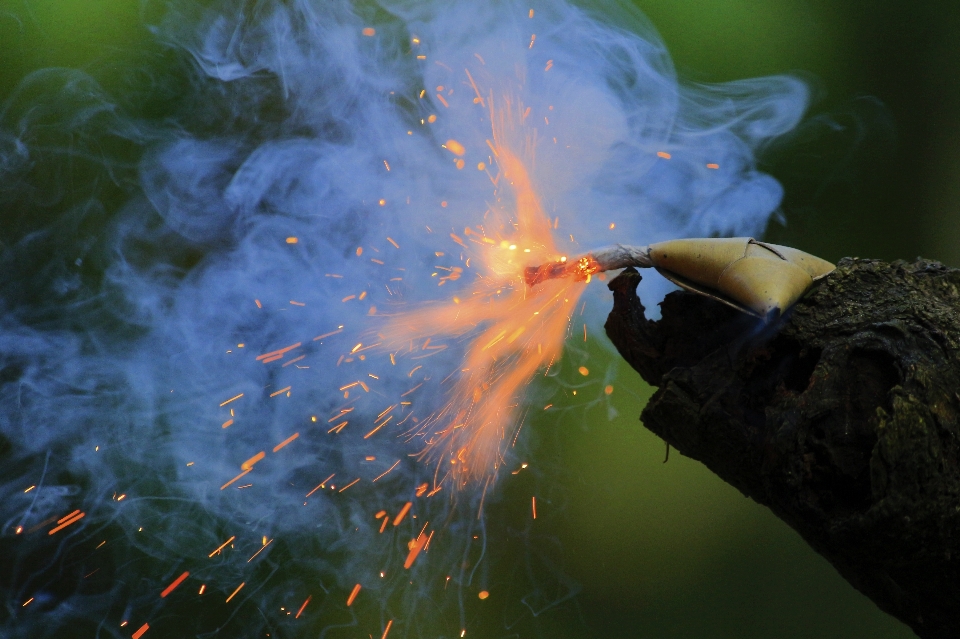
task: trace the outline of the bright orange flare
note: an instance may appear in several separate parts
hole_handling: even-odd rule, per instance
[[[242,582],[229,596],[225,601],[225,603],[229,603],[240,590],[244,587],[245,583],[246,582]]]
[[[170,594],[174,590],[189,576],[190,572],[183,572],[180,576],[169,585],[161,592],[160,597],[164,598]]]
[[[303,612],[306,607],[312,599],[312,595],[309,595],[302,605],[301,606],[296,615],[295,618],[299,618]]]
[[[446,141],[445,145],[447,149],[453,153],[458,156],[464,155],[465,151],[465,147],[461,143],[454,139],[451,139]]]
[[[474,482],[490,484],[520,426],[518,415],[524,390],[534,376],[560,357],[576,304],[596,266],[586,259],[563,267],[575,269],[575,277],[562,279],[544,278],[525,286],[526,267],[532,264],[562,264],[564,259],[553,242],[551,221],[543,210],[528,168],[534,157],[533,135],[521,127],[527,109],[504,98],[504,109],[494,110],[492,94],[487,101],[494,139],[488,143],[499,171],[493,182],[497,186],[496,201],[513,202],[509,210],[492,206],[476,229],[468,229],[469,250],[477,275],[472,291],[454,299],[454,303],[438,304],[393,316],[383,332],[384,344],[393,350],[444,336],[471,339],[462,364],[452,377],[446,404],[409,434],[427,442],[419,457],[437,468],[435,485],[439,486],[449,477],[457,488]],[[414,357],[425,356],[429,350],[409,346]]]
[[[420,552],[424,549],[428,538],[424,536],[423,532],[421,532],[417,539],[413,540],[408,544],[409,548],[408,555],[404,563],[404,569],[408,569],[412,566]]]
[[[354,587],[347,600],[346,604],[348,607],[352,605],[359,593],[361,589],[361,584],[357,583]]]

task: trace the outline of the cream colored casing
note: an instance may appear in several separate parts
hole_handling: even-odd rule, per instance
[[[662,275],[682,288],[713,298],[744,312],[765,319],[775,318],[791,307],[818,280],[826,276],[836,268],[833,264],[797,249],[756,241],[752,238],[674,239],[649,246],[649,253],[652,263]]]

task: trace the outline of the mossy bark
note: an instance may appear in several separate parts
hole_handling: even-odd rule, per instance
[[[607,333],[623,357],[651,384],[660,387],[640,416],[644,425],[681,453],[698,460],[749,497],[766,506],[795,530],[855,587],[924,638],[960,637],[960,271],[929,261],[885,263],[871,260],[843,259],[835,272],[823,280],[782,319],[768,326],[705,297],[677,291],[663,301],[661,321],[647,321],[635,290],[641,276],[631,267],[609,283],[615,302],[606,324]]]

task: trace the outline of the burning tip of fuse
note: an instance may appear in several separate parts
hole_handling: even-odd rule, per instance
[[[631,266],[646,268],[652,266],[648,247],[644,246],[637,247],[617,244],[609,247],[603,248],[573,259],[562,258],[556,261],[534,266],[529,266],[524,269],[524,281],[528,286],[533,287],[546,280],[568,277],[578,280],[589,281],[594,273],[624,268]]]

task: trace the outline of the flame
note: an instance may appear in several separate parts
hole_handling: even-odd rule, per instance
[[[512,208],[490,207],[478,229],[465,229],[470,246],[455,235],[454,240],[469,250],[477,276],[468,295],[454,298],[450,303],[428,305],[392,316],[381,335],[386,346],[427,341],[409,351],[423,350],[445,336],[469,341],[462,364],[444,383],[451,384],[442,407],[406,434],[410,437],[421,437],[426,442],[419,459],[435,465],[434,486],[450,481],[456,489],[477,483],[490,484],[503,462],[505,451],[514,441],[521,425],[524,390],[538,372],[547,371],[561,354],[576,304],[593,269],[591,264],[577,264],[577,277],[541,281],[531,288],[524,284],[524,270],[528,265],[562,261],[552,237],[553,224],[543,210],[528,169],[534,160],[535,136],[518,129],[526,111],[505,97],[503,109],[495,109],[492,94],[487,101],[493,136],[488,143],[500,173],[493,179],[498,202],[511,200],[500,196],[512,194]]]

